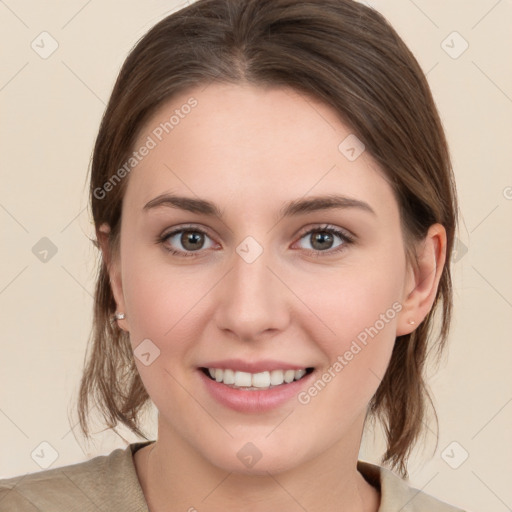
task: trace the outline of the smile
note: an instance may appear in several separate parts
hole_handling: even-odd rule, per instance
[[[234,389],[253,390],[260,390],[269,389],[291,383],[291,382],[300,380],[306,375],[312,372],[313,368],[281,370],[280,369],[255,373],[251,373],[242,371],[236,371],[231,369],[209,368],[202,368],[203,372],[211,379],[223,384]]]

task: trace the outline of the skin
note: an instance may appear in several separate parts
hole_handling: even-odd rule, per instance
[[[434,224],[417,248],[419,266],[415,272],[407,265],[397,202],[385,177],[367,151],[351,162],[337,148],[351,132],[330,107],[288,88],[265,89],[248,85],[215,84],[190,90],[163,104],[141,132],[134,147],[140,147],[155,128],[193,95],[199,104],[131,171],[123,203],[120,253],[110,253],[107,224],[98,233],[118,309],[127,315],[118,326],[129,332],[133,349],[148,337],[161,353],[148,367],[135,358],[142,381],[158,411],[158,441],[134,454],[137,474],[152,512],[186,510],[297,511],[300,505],[309,511],[378,511],[380,495],[356,469],[367,406],[387,368],[396,336],[410,333],[431,310],[445,260],[446,236],[443,226]],[[359,333],[376,322],[396,301],[403,307],[322,391],[305,406],[294,398],[278,409],[262,413],[240,413],[218,404],[203,387],[196,368],[206,361],[236,357],[247,360],[269,358],[314,367],[320,376],[347,349]],[[368,203],[376,215],[357,208],[317,211],[275,221],[285,201],[336,192]],[[145,213],[141,208],[154,197],[168,192],[211,200],[225,213],[222,220],[165,206]],[[171,255],[164,246],[187,252],[177,235],[163,244],[156,243],[158,236],[189,223],[208,232],[194,258]],[[343,241],[334,235],[333,241],[315,252],[314,237],[302,233],[326,224],[350,231],[357,238],[340,252],[332,253]],[[250,265],[235,250],[248,235],[262,246],[264,252]],[[235,455],[248,442],[254,443],[263,456],[252,468],[245,467]]]

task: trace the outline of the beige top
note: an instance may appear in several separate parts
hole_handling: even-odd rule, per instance
[[[98,456],[84,462],[0,480],[0,511],[7,512],[149,512],[145,498],[136,473],[133,457],[134,452],[154,441],[145,441],[130,444],[124,449],[119,448],[107,455]],[[381,491],[381,501],[378,512],[465,512],[407,485],[406,481],[385,468],[358,460],[357,468],[367,481]]]

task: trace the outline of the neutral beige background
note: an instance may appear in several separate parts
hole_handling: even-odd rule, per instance
[[[123,441],[111,433],[98,433],[95,444],[87,445],[80,438],[73,409],[90,326],[96,252],[87,237],[92,235],[85,180],[95,135],[118,70],[133,44],[155,23],[182,4],[170,1],[123,2],[84,0],[40,2],[0,1],[0,40],[4,49],[0,73],[1,153],[0,221],[2,229],[2,264],[0,270],[0,307],[2,314],[0,409],[0,478],[39,470],[55,456],[50,468],[73,463],[125,446]],[[512,471],[512,389],[510,371],[512,356],[512,175],[511,171],[512,95],[512,1],[506,0],[454,1],[394,0],[370,3],[391,21],[415,54],[429,78],[446,130],[451,147],[462,212],[458,261],[454,264],[455,312],[451,342],[443,363],[431,380],[440,422],[439,443],[434,454],[435,435],[429,430],[425,450],[416,450],[409,466],[411,485],[469,510],[508,511],[512,506],[510,478]],[[374,440],[370,434],[361,448],[361,458],[377,463],[384,445],[378,431]],[[58,250],[43,263],[32,251],[42,237],[48,237]],[[31,48],[31,42],[50,48],[49,36],[38,36],[45,30],[59,43],[56,51],[45,60]],[[155,436],[154,413],[147,423],[150,435]],[[470,47],[457,58],[451,58],[463,49],[465,40]],[[127,442],[139,440],[126,432]],[[34,455],[44,452],[46,459]]]

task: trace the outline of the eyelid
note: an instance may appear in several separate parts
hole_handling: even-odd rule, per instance
[[[342,233],[346,238],[352,241],[356,241],[357,237],[354,233],[347,229],[332,224],[324,223],[320,225],[315,224],[302,228],[297,236],[301,238],[305,235],[315,231],[329,230],[338,231]]]
[[[178,233],[182,231],[193,230],[197,230],[198,232],[202,232],[206,234],[212,238],[209,229],[195,224],[188,224],[184,225],[179,225],[172,228],[167,232],[165,230],[159,238],[166,238],[170,236]]]

